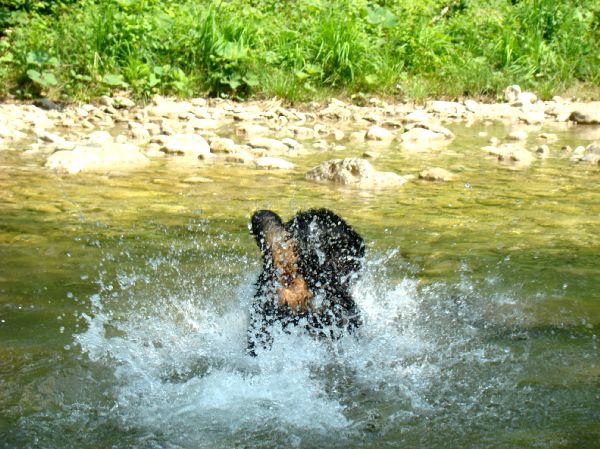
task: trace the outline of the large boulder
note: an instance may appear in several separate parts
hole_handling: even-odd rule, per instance
[[[346,185],[351,185],[366,188],[381,188],[396,187],[408,182],[406,178],[395,173],[389,172],[377,172],[367,160],[358,158],[345,158],[326,161],[307,172],[305,176],[307,180],[323,183],[332,183]]]
[[[99,172],[103,173],[115,171],[120,171],[134,169],[144,167],[150,163],[150,159],[143,155],[137,146],[131,144],[105,143],[101,145],[90,143],[77,146],[73,151],[62,150],[54,153],[48,157],[45,166],[50,169],[70,174],[74,174],[82,172]]]

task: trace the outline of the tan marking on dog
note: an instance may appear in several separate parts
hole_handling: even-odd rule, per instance
[[[280,229],[268,229],[265,235],[266,241],[271,253],[273,264],[278,276],[278,281],[281,287],[276,290],[280,305],[287,305],[295,313],[306,311],[312,306],[311,301],[313,295],[304,279],[298,271],[298,259],[294,244],[288,233]]]

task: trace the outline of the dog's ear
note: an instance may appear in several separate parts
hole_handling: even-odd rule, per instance
[[[257,243],[263,254],[266,254],[272,250],[273,240],[282,239],[285,232],[284,225],[280,217],[274,212],[267,210],[258,210],[252,216],[250,225],[250,229],[255,238]]]

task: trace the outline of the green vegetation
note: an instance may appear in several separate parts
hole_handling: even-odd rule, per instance
[[[116,90],[129,90],[139,98],[161,93],[183,96],[206,94],[236,97],[277,95],[291,100],[308,99],[333,94],[373,93],[419,98],[430,96],[495,96],[507,85],[517,83],[546,97],[579,85],[598,92],[600,65],[600,3],[594,0],[377,0],[79,0],[46,1],[40,0],[0,1],[0,95],[89,98]]]

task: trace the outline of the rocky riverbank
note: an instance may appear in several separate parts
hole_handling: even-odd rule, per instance
[[[170,158],[185,166],[215,163],[245,165],[252,169],[275,170],[295,170],[294,158],[305,153],[334,150],[341,155],[306,172],[306,179],[314,182],[348,184],[363,188],[399,187],[412,177],[394,173],[377,171],[368,160],[387,149],[416,153],[446,147],[453,141],[452,124],[463,124],[505,122],[509,129],[508,135],[489,136],[489,145],[482,147],[482,155],[515,168],[526,167],[538,159],[559,155],[570,162],[600,163],[600,102],[580,102],[556,97],[549,101],[540,101],[532,92],[522,92],[518,86],[509,86],[505,92],[505,101],[499,103],[431,101],[422,106],[411,103],[394,103],[372,98],[366,105],[357,105],[333,99],[326,104],[306,104],[296,108],[285,107],[277,100],[240,103],[226,100],[198,98],[186,101],[158,97],[146,105],[137,105],[126,97],[102,97],[94,104],[60,106],[44,100],[36,105],[8,103],[0,105],[0,151],[18,151],[25,157],[35,157],[46,169],[67,174],[125,172],[147,166],[155,159]],[[573,148],[555,145],[556,135],[541,128],[585,127],[588,145]],[[421,180],[450,181],[453,174],[437,166],[420,173]],[[344,149],[364,145],[363,157],[345,157]]]

